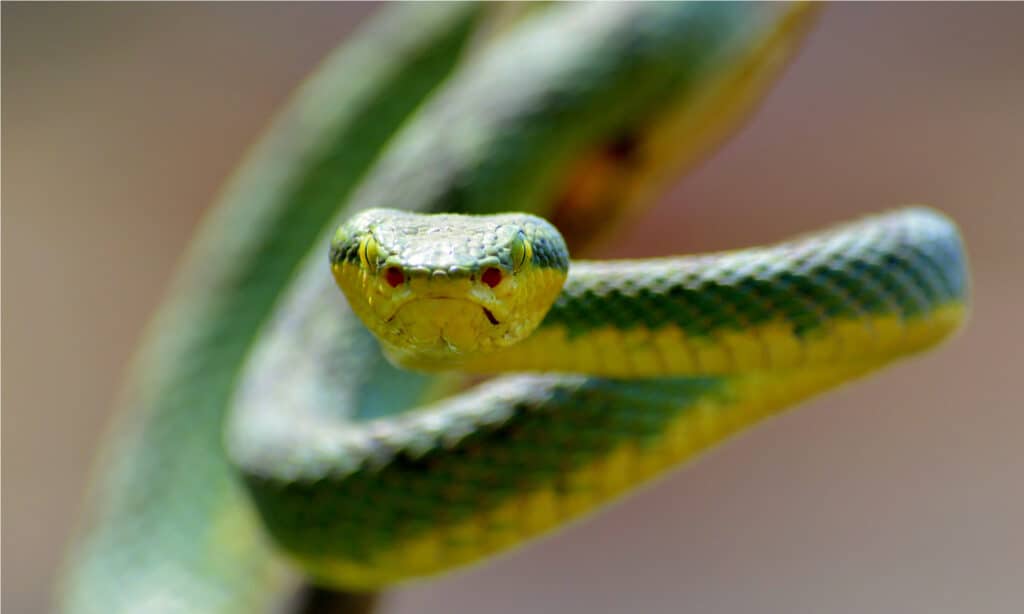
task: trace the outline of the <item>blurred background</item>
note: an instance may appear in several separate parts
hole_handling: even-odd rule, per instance
[[[1017,613],[1024,599],[1024,405],[1022,401],[1024,282],[1024,202],[1024,4],[844,4],[828,7],[805,48],[749,123],[725,146],[674,187],[613,249],[614,255],[651,255],[746,246],[904,203],[925,202],[946,211],[963,226],[974,276],[974,313],[966,331],[939,351],[811,403],[740,438],[586,522],[483,567],[397,591],[384,601],[387,612],[933,612]],[[3,607],[10,612],[43,612],[122,373],[197,221],[243,154],[297,83],[375,7],[363,4],[2,4],[3,134],[3,458]]]

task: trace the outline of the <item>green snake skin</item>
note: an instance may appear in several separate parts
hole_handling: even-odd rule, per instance
[[[601,475],[581,488],[572,476],[625,445],[643,448],[665,436],[669,426],[710,401],[722,404],[719,413],[740,412],[726,401],[736,394],[736,377],[832,367],[855,374],[875,368],[900,354],[920,349],[907,332],[891,335],[902,349],[894,353],[887,334],[876,330],[881,342],[872,345],[869,332],[845,349],[830,327],[847,319],[866,332],[878,316],[896,318],[904,331],[931,324],[944,308],[960,309],[967,292],[962,248],[957,231],[947,219],[927,209],[908,209],[775,247],[699,257],[633,261],[573,263],[566,286],[538,330],[565,328],[569,340],[608,327],[625,332],[643,330],[651,347],[662,330],[675,328],[692,340],[712,339],[728,330],[747,335],[765,322],[780,321],[796,340],[826,339],[833,347],[830,362],[802,352],[791,359],[773,356],[772,342],[755,338],[755,350],[722,368],[697,365],[681,378],[671,366],[640,374],[647,379],[611,380],[573,376],[519,376],[500,379],[451,399],[406,412],[417,399],[379,398],[386,378],[402,378],[404,388],[430,386],[428,377],[403,375],[382,360],[369,367],[359,364],[372,354],[373,340],[337,315],[348,311],[328,282],[311,277],[312,289],[281,310],[264,335],[238,397],[230,450],[245,472],[264,522],[276,539],[315,575],[320,568],[313,561],[339,558],[370,567],[381,565],[375,555],[427,534],[442,533],[442,552],[470,547],[456,527],[475,521],[474,538],[486,543],[507,534],[530,535],[527,516],[493,519],[488,514],[531,491],[545,490],[603,501],[617,492],[601,483]],[[549,344],[545,352],[499,358],[502,370],[581,371],[579,359]],[[612,376],[631,372],[620,345],[598,359]],[[379,571],[382,577],[416,575],[424,571],[412,565],[409,569]],[[363,415],[359,407],[387,405],[388,412]],[[673,354],[690,350],[666,348],[659,363],[669,365]],[[939,323],[925,344],[948,331]],[[706,435],[709,445],[721,436],[714,430]],[[835,384],[823,374],[824,387]]]
[[[560,362],[552,370],[575,372],[570,345],[616,335],[684,340],[664,351],[667,362],[692,354],[684,376],[663,377],[636,362],[639,379],[618,380],[574,375],[512,376],[445,399],[464,385],[461,376],[409,373],[393,367],[334,286],[323,257],[337,224],[368,208],[393,207],[425,213],[527,211],[561,221],[571,247],[585,245],[671,176],[721,139],[761,94],[807,28],[807,8],[782,4],[560,4],[530,12],[506,27],[488,28],[489,13],[473,4],[399,5],[384,12],[322,67],[275,123],[204,225],[142,350],[122,397],[123,412],[101,459],[79,539],[68,557],[58,602],[66,612],[257,612],[292,606],[301,571],[319,583],[360,592],[460,565],[513,546],[623,493],[763,415],[929,344],[954,326],[967,294],[962,249],[950,222],[928,210],[912,210],[785,247],[733,255],[619,265],[573,262],[565,290],[531,341],[478,371],[547,369],[526,357],[544,354]],[[815,362],[826,345],[841,359],[836,373],[783,353],[731,350],[735,363],[719,361],[721,340],[775,334],[774,326],[790,331]],[[836,345],[833,328],[854,321],[883,342]],[[804,365],[813,383],[772,371]],[[608,358],[608,371],[586,373],[623,378],[621,365]],[[580,189],[597,176],[601,190]],[[521,507],[522,518],[510,518],[509,505]]]

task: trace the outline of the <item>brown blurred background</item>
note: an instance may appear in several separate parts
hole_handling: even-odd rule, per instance
[[[1018,613],[1024,600],[1024,369],[1022,233],[1024,229],[1024,4],[886,5],[830,6],[805,49],[749,124],[624,236],[614,254],[646,255],[734,247],[767,241],[901,203],[922,202],[941,208],[961,223],[970,249],[976,309],[968,329],[941,351],[824,398],[766,425],[588,522],[498,561],[456,576],[396,591],[386,603],[390,612],[987,612]],[[301,78],[374,7],[356,4],[3,4],[3,403],[4,569],[3,606],[10,612],[45,611],[55,567],[77,513],[84,483],[124,367],[197,220],[243,153]]]

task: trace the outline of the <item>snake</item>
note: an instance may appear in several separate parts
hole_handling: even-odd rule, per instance
[[[955,223],[933,208],[910,205],[771,245],[715,253],[613,261],[576,257],[599,248],[662,186],[721,142],[756,104],[810,29],[814,11],[804,4],[674,3],[575,3],[526,7],[414,4],[389,6],[328,58],[281,113],[203,223],[133,364],[58,589],[58,609],[68,612],[368,611],[379,593],[396,585],[465,568],[549,534],[699,456],[701,452],[797,403],[942,343],[961,327],[968,313],[969,282],[964,247]]]

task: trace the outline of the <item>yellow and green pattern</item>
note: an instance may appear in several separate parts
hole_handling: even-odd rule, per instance
[[[538,371],[573,375],[524,375],[498,379],[451,398],[391,416],[363,419],[346,407],[304,418],[319,436],[322,456],[310,465],[311,451],[274,428],[249,429],[239,457],[268,528],[309,573],[328,584],[367,590],[417,576],[441,572],[515,546],[583,514],[759,420],[797,402],[942,341],[960,325],[965,311],[966,274],[960,237],[951,222],[932,210],[912,207],[776,246],[719,254],[650,260],[572,263],[566,285],[537,329],[524,340],[501,349],[454,348],[463,371],[483,373]],[[365,259],[344,258],[345,249],[332,250],[332,263],[365,273],[337,276],[349,297],[385,278],[385,268],[422,269],[422,286],[409,279],[404,285],[444,303],[464,303],[466,309],[441,313],[456,319],[424,323],[439,332],[458,325],[477,330],[465,317],[480,305],[466,288],[474,272],[502,262],[491,257],[485,237],[501,235],[498,228],[532,221],[530,216],[488,216],[461,225],[460,243],[485,243],[477,265],[462,259],[462,280],[447,261],[466,250],[454,245],[438,255],[448,275],[434,276],[419,255],[421,236],[410,233],[386,243],[389,254],[370,272]],[[393,304],[409,300],[404,294],[376,294],[377,314],[360,314],[366,325],[395,344]],[[550,268],[550,257],[507,271],[526,285]],[[264,421],[281,401],[264,385],[258,397],[244,396],[246,407],[265,407]],[[374,222],[401,225],[408,214],[373,210]],[[525,292],[531,304],[516,303],[516,309],[548,310],[543,294]],[[367,239],[346,225],[345,239],[364,246]],[[266,462],[268,447],[279,450],[270,469]],[[417,223],[427,228],[434,216],[416,216]],[[434,363],[437,368],[453,368],[454,358]],[[416,315],[428,319],[439,313],[420,310]],[[432,236],[421,247],[437,246]],[[413,360],[421,369],[430,361]]]
[[[296,568],[341,597],[448,570],[506,550],[584,514],[769,414],[942,340],[963,321],[968,290],[962,245],[953,223],[927,208],[900,211],[778,246],[723,254],[611,263],[567,259],[598,237],[608,238],[618,220],[730,132],[799,45],[815,11],[805,3],[545,3],[511,17],[491,5],[414,3],[391,5],[322,65],[260,142],[200,231],[136,362],[122,399],[122,413],[98,468],[79,538],[68,558],[59,597],[62,611],[94,614],[279,612],[305,583]],[[502,230],[478,235],[437,214],[502,214]],[[430,249],[404,251],[421,232],[434,242]],[[524,228],[522,213],[550,220]],[[423,374],[438,365],[459,373]],[[468,390],[484,374],[503,374]]]

